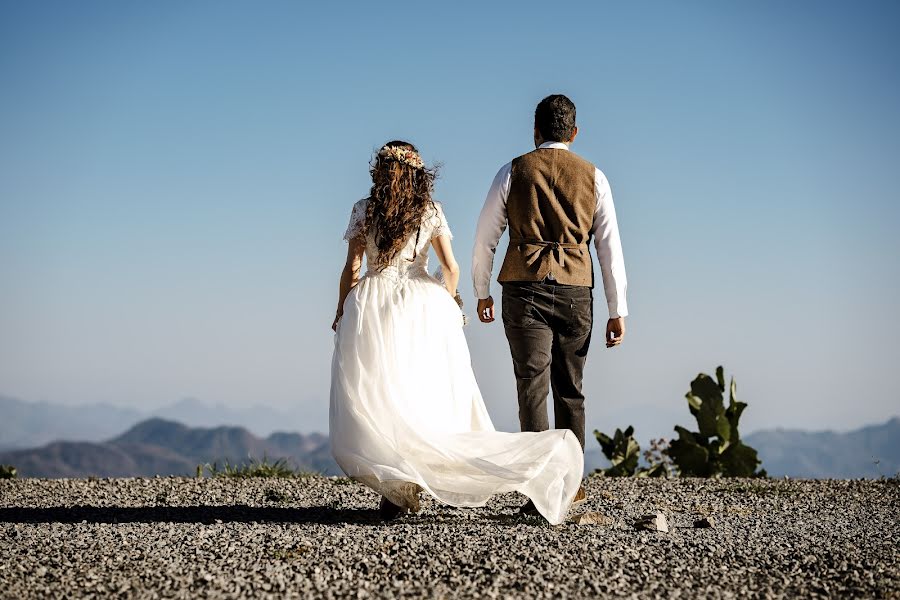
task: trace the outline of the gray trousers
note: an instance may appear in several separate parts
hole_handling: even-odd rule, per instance
[[[571,429],[584,449],[585,435],[584,396],[582,392],[583,371],[590,342],[593,322],[593,291],[591,287],[562,285],[545,280],[539,283],[523,282],[503,282],[501,314],[512,357],[517,384],[520,426],[522,431],[541,431],[550,429],[546,404],[549,391],[553,395],[555,429]]]

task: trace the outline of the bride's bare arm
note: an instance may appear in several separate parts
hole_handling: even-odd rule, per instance
[[[459,267],[454,256],[449,236],[445,235],[440,235],[433,238],[432,243],[439,261],[441,264],[444,277],[445,287],[452,296],[456,295],[458,283],[460,275]]]
[[[364,238],[359,237],[349,240],[347,255],[344,267],[341,275],[339,289],[339,296],[335,319],[332,325],[332,329],[336,330],[337,324],[343,313],[343,304],[352,288],[356,286],[359,280],[365,246]]]

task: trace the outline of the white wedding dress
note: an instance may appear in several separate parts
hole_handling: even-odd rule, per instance
[[[342,471],[401,506],[410,507],[416,484],[441,502],[458,507],[483,506],[493,494],[517,491],[529,497],[543,516],[554,525],[563,521],[582,480],[583,452],[571,430],[511,433],[494,430],[472,370],[460,309],[441,283],[428,273],[428,250],[433,236],[451,235],[440,203],[435,203],[436,210],[428,209],[418,232],[411,235],[403,251],[381,272],[370,267],[348,295],[335,333],[330,398],[330,437],[333,454]],[[344,239],[356,238],[363,229],[366,198],[355,203]],[[370,233],[366,246],[366,260],[372,266],[378,251]]]

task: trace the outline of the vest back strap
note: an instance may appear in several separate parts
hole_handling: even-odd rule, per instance
[[[557,261],[560,267],[565,267],[565,254],[569,252],[577,250],[581,251],[586,244],[559,242],[525,238],[511,239],[511,243],[517,246],[524,254],[526,265],[530,267],[541,258],[548,249],[552,252],[556,250],[557,256]]]

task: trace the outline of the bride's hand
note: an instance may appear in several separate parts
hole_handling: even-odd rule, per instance
[[[336,331],[336,328],[338,323],[342,316],[342,314],[339,310],[336,314],[335,318],[331,327],[333,331]]]

